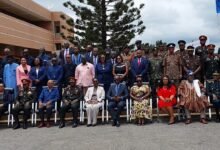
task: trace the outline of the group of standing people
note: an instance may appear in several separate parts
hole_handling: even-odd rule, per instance
[[[210,96],[216,109],[217,119],[220,120],[219,114],[220,100],[219,96],[220,92],[219,78],[220,66],[220,56],[214,53],[215,45],[213,44],[206,45],[207,37],[203,35],[199,37],[201,46],[195,48],[192,46],[185,47],[186,42],[183,40],[178,41],[179,46],[179,50],[175,52],[175,44],[171,43],[167,44],[166,48],[162,45],[153,49],[152,53],[145,53],[140,40],[136,42],[137,49],[132,53],[129,47],[125,46],[122,52],[118,53],[112,51],[109,58],[105,53],[99,54],[99,49],[91,45],[87,45],[85,54],[81,54],[79,46],[70,47],[66,42],[58,57],[55,53],[50,57],[46,54],[45,49],[42,48],[38,57],[34,58],[29,54],[28,49],[24,49],[23,54],[20,60],[20,65],[16,63],[8,48],[4,49],[5,55],[2,60],[1,65],[3,86],[7,88],[13,88],[16,101],[15,106],[12,111],[15,119],[15,129],[19,128],[18,112],[24,109],[24,128],[27,128],[27,119],[30,113],[30,101],[38,102],[41,122],[39,127],[45,126],[44,119],[44,110],[46,110],[47,118],[46,126],[50,128],[50,118],[55,100],[63,103],[58,103],[60,107],[60,128],[65,127],[65,114],[67,110],[72,109],[73,117],[73,127],[78,126],[77,117],[79,106],[79,101],[84,99],[88,118],[87,127],[95,126],[97,122],[97,114],[99,109],[107,99],[109,100],[108,109],[112,117],[113,122],[113,126],[120,127],[120,114],[126,104],[126,98],[132,98],[134,105],[132,109],[132,118],[136,120],[139,125],[143,125],[146,119],[152,119],[152,109],[148,98],[152,97],[154,108],[158,97],[158,107],[163,111],[168,113],[170,117],[169,124],[175,123],[173,110],[173,106],[177,104],[177,97],[181,98],[177,105],[184,108],[187,117],[186,124],[191,123],[191,117],[190,113],[194,111],[201,113],[201,122],[206,124],[205,113],[206,109],[209,105],[206,96]],[[36,87],[34,94],[30,87]],[[2,107],[0,112],[4,112],[4,107]],[[4,95],[0,97],[4,100]]]

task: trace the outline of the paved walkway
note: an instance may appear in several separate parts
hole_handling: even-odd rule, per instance
[[[102,125],[94,127],[79,126],[79,127],[74,129],[69,126],[62,129],[58,129],[58,127],[46,128],[40,129],[36,128],[30,128],[27,130],[20,129],[15,131],[11,129],[0,129],[0,150],[70,150],[146,150],[144,149],[153,150],[220,150],[220,123],[211,122],[207,126],[196,122],[189,125],[185,125],[184,123],[180,123],[170,126],[169,126],[164,123],[154,123],[149,125],[143,126],[138,126],[131,124],[124,124],[119,128],[113,127],[110,125]]]

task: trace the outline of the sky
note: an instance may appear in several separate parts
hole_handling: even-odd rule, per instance
[[[184,40],[188,43],[191,43],[193,41],[197,41],[199,36],[203,34],[207,35],[209,39],[208,42],[215,44],[220,48],[220,14],[217,16],[216,9],[215,0],[134,0],[135,4],[138,5],[141,3],[145,3],[145,6],[141,13],[146,28],[145,32],[141,35],[137,36],[133,41],[141,39],[145,43],[150,43],[154,44],[158,40],[162,40],[168,43],[172,42],[177,43],[178,40]],[[65,2],[68,0],[33,0],[36,2],[53,11],[62,11],[74,18],[74,13],[68,9],[63,6],[63,2]],[[73,2],[78,0],[70,0]]]

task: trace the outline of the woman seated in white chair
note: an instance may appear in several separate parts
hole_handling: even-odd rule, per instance
[[[97,79],[93,79],[93,86],[88,88],[88,89],[84,98],[85,99],[85,103],[87,114],[87,127],[94,126],[96,126],[97,122],[97,117],[99,110],[99,109],[102,105],[103,101],[105,97],[105,92],[103,87],[99,86],[98,80]]]

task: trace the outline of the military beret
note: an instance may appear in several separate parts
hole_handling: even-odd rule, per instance
[[[215,45],[214,44],[210,44],[208,45],[207,46],[208,50],[214,50],[215,49]]]
[[[187,49],[189,51],[194,51],[194,47],[192,46],[188,46]]]
[[[174,48],[176,45],[173,43],[169,43],[167,46],[167,48]]]
[[[27,81],[29,85],[31,81],[29,79],[25,78],[24,77],[21,81],[22,83],[26,81],[26,83]]]
[[[207,40],[207,36],[203,35],[202,34],[199,38],[199,40]]]
[[[178,44],[186,44],[186,41],[182,40],[180,40],[179,39]]]

